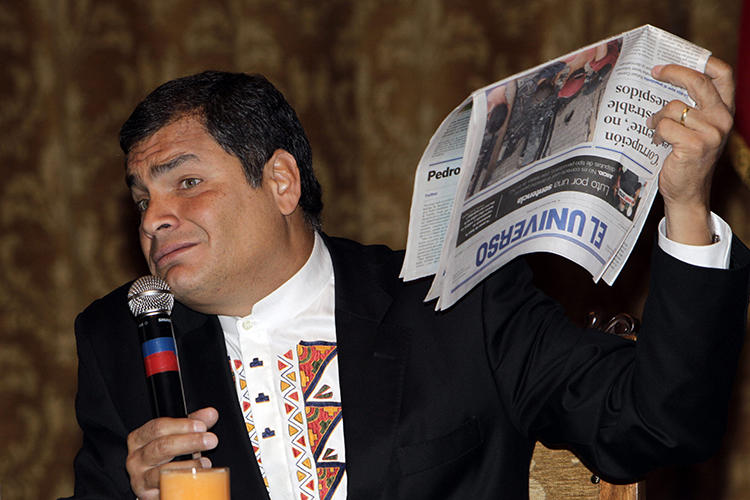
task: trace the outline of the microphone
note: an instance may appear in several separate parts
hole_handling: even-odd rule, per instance
[[[174,304],[174,297],[166,281],[156,276],[148,275],[135,280],[128,292],[128,305],[137,322],[144,360],[145,371],[155,411],[157,417],[185,418],[187,414],[172,323],[170,315]]]

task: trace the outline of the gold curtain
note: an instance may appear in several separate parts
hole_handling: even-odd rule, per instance
[[[211,68],[264,73],[281,88],[297,110],[311,138],[317,172],[324,187],[324,227],[328,233],[402,248],[405,241],[414,168],[428,140],[444,116],[474,89],[594,41],[649,22],[708,47],[722,58],[734,63],[740,0],[623,0],[611,3],[597,0],[302,1],[282,0],[6,0],[0,4],[0,277],[0,486],[5,499],[30,500],[72,494],[72,459],[81,441],[73,410],[76,362],[72,325],[76,313],[97,297],[146,271],[136,245],[136,221],[123,180],[122,158],[117,145],[117,131],[136,103],[161,81]],[[614,289],[591,285],[588,275],[556,258],[532,258],[542,285],[579,316],[591,304],[637,312],[643,295],[649,243],[641,243]],[[750,409],[738,397],[728,440],[715,464],[694,472],[674,471],[679,484],[712,484],[717,477],[725,482],[720,494],[704,498],[740,498],[749,489],[743,473],[750,450],[750,430],[743,422]],[[747,191],[731,168],[722,168],[716,181],[715,206],[746,241],[750,239]],[[574,297],[555,284],[562,277],[582,283]],[[664,491],[677,491],[675,484],[666,480]],[[737,393],[749,390],[743,378]]]

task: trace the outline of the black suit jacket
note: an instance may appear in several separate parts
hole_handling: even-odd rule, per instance
[[[523,260],[518,259],[500,269],[448,311],[435,313],[433,303],[422,302],[429,284],[424,280],[404,284],[398,277],[403,255],[378,246],[364,247],[351,241],[325,238],[334,263],[337,336],[345,434],[348,499],[512,499],[528,497],[528,469],[534,441],[567,445],[604,478],[627,481],[664,462],[679,463],[704,457],[716,447],[724,428],[728,398],[744,331],[748,296],[748,250],[738,242],[733,245],[733,269],[723,271],[692,267],[655,250],[651,288],[637,345],[614,336],[577,328],[568,322],[558,305],[534,288]],[[89,306],[76,321],[79,361],[79,388],[76,405],[84,443],[75,461],[75,498],[133,498],[125,468],[127,434],[152,418],[137,332],[126,305],[127,284]],[[214,429],[220,445],[208,454],[215,466],[230,466],[233,499],[268,498],[244,426],[229,368],[223,336],[216,316],[204,316],[177,303],[173,317],[189,412],[209,405],[218,409],[220,417]]]

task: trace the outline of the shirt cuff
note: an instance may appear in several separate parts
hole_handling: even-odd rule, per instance
[[[711,213],[711,217],[714,234],[718,236],[719,241],[709,245],[688,245],[675,242],[666,237],[666,227],[664,217],[660,222],[658,228],[658,244],[664,252],[682,261],[695,266],[720,269],[728,269],[729,267],[732,232],[730,226],[716,214]]]

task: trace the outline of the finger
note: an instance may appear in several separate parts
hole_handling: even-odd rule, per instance
[[[167,463],[176,456],[190,454],[196,451],[203,451],[214,448],[219,441],[214,434],[206,433],[200,434],[195,433],[189,434],[163,437],[149,443],[143,447],[129,453],[125,464],[135,492],[143,488],[155,486],[152,469],[156,469],[160,466]],[[200,462],[199,458],[196,463]]]
[[[722,145],[724,138],[724,134],[704,118],[706,113],[694,108],[689,108],[683,124],[680,120],[684,107],[679,112],[675,112],[673,106],[662,109],[666,116],[662,116],[656,125],[653,140],[656,145],[664,141],[671,144],[676,155],[680,156],[689,151],[697,157],[703,157],[708,152],[718,150]]]
[[[208,432],[198,433],[197,431],[185,434],[173,434],[155,439],[141,448],[141,462],[148,466],[160,465],[170,461],[176,456],[185,455],[192,455],[193,453],[205,451],[215,448],[218,444],[218,439],[215,434]]]
[[[159,471],[164,468],[176,468],[180,467],[189,468],[209,468],[213,465],[208,457],[203,457],[193,460],[174,462],[167,462],[157,466],[153,466],[145,464],[142,458],[141,449],[137,452],[129,455],[126,461],[126,468],[130,477],[131,487],[138,497],[142,499],[153,497],[158,500],[158,493],[159,481]],[[152,496],[154,491],[156,491],[156,495]]]
[[[129,451],[135,450],[158,438],[173,434],[183,434],[197,432],[205,432],[208,428],[205,422],[199,419],[182,418],[178,419],[166,417],[151,420],[128,435],[128,447]]]
[[[687,90],[688,94],[696,103],[697,107],[704,109],[712,107],[717,105],[726,106],[726,105],[713,82],[712,78],[706,74],[683,66],[672,64],[654,67],[651,74],[657,79],[685,89]]]
[[[191,419],[203,422],[206,428],[206,429],[210,429],[218,421],[219,415],[217,410],[211,407],[207,407],[193,412],[188,415],[188,418]]]
[[[720,145],[725,139],[733,124],[732,118],[725,106],[708,110],[691,107],[679,100],[673,100],[647,120],[647,126],[656,129],[663,120],[668,120],[704,135],[709,145],[713,145],[718,138]],[[662,137],[656,132],[653,140],[657,144]]]
[[[160,500],[160,491],[157,489],[150,489],[139,492],[133,491],[136,493],[138,500]]]
[[[678,100],[674,100],[669,103],[656,113],[655,113],[647,120],[647,124],[652,128],[656,128],[662,120],[670,120],[681,126],[700,132],[704,132],[713,127],[708,114],[700,109],[692,107],[683,102]]]
[[[687,128],[672,120],[663,120],[657,127],[655,131],[654,138],[654,143],[668,142],[672,147],[672,154],[678,157],[685,157],[689,153],[694,156],[702,156],[703,145],[703,139],[700,133]]]
[[[735,108],[734,104],[735,94],[735,87],[733,71],[731,66],[717,57],[711,56],[707,62],[705,72],[712,80],[722,100],[730,111],[734,113]]]
[[[660,128],[660,126],[665,120],[674,121],[679,121],[682,117],[682,112],[687,106],[686,104],[680,101],[672,101],[658,111],[647,118],[646,125],[650,128],[654,129],[654,133],[652,139],[652,143],[659,144],[667,140],[662,136],[663,124]]]

